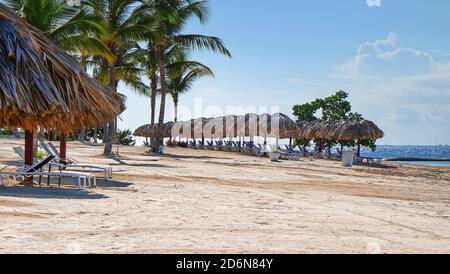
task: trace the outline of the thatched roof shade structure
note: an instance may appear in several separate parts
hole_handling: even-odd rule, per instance
[[[233,137],[238,137],[237,132],[237,116],[233,115],[229,115],[224,117],[225,121],[225,132],[224,136],[226,137],[235,138]]]
[[[156,135],[157,125],[157,124],[152,125],[148,124],[145,125],[141,126],[135,130],[133,134],[134,136],[145,137],[152,137]]]
[[[192,125],[191,128],[191,134],[192,138],[204,138],[204,134],[203,133],[205,124],[211,119],[209,119],[201,117],[202,118],[199,118],[191,120]]]
[[[153,126],[149,124],[146,124],[136,129],[133,134],[134,136],[147,137],[151,138],[156,137],[158,129],[158,124],[154,124]],[[172,128],[174,124],[173,122],[168,122],[163,124],[163,138],[168,138],[172,137],[171,132],[172,134]]]
[[[357,120],[339,121],[335,123],[329,124],[330,135],[336,140],[348,141],[349,140],[376,140],[384,137],[384,133],[376,124],[371,121],[363,119],[359,119]]]
[[[219,138],[225,138],[226,136],[226,117],[217,117],[207,121],[205,124],[203,133],[205,138],[212,138],[210,139]]]
[[[181,121],[176,121],[178,122],[174,122],[171,127],[171,136],[174,137],[182,137],[180,136],[184,133],[183,130],[183,122]]]
[[[296,123],[290,118],[286,115],[281,113],[276,113],[272,115],[267,114],[263,114],[259,115],[258,126],[259,132],[259,136],[280,138],[284,139],[285,138],[294,138],[298,136],[300,132],[298,127]]]
[[[258,136],[258,114],[249,113],[248,114],[242,115],[237,117],[237,135],[243,137],[251,137]]]
[[[326,127],[327,125],[324,121],[320,120],[315,120],[315,121],[299,123],[297,124],[300,129],[300,132],[299,137],[305,139],[309,140],[316,139],[326,139],[329,134]]]
[[[185,138],[192,138],[192,120],[187,121],[177,122],[174,127],[175,128],[179,129],[178,132],[179,132],[178,137]]]
[[[281,113],[276,113],[271,116],[271,119],[270,136],[284,139],[285,138],[294,138],[298,136],[300,132],[300,131],[295,121],[294,121],[286,115]]]
[[[306,139],[338,140],[338,141],[361,140],[374,140],[382,138],[384,135],[383,131],[371,121],[362,119],[357,120],[343,120],[328,122],[320,120],[304,123],[300,123],[297,125],[301,128],[299,137]]]
[[[0,3],[0,127],[19,127],[28,130],[33,130],[39,127],[56,130],[64,133],[88,126],[98,126],[110,121],[125,109],[124,97],[112,91],[95,80],[89,77],[76,60],[49,40],[41,31],[27,23]]]
[[[269,114],[265,113],[258,116],[258,135],[263,137],[267,137],[270,136],[271,121],[271,117]]]

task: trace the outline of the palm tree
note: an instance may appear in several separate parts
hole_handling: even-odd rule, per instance
[[[166,70],[166,54],[174,47],[183,47],[190,50],[209,50],[220,53],[226,56],[231,57],[230,53],[220,38],[210,36],[195,34],[180,34],[189,19],[193,17],[197,18],[203,24],[207,18],[207,10],[206,1],[202,0],[154,0],[155,7],[155,12],[153,16],[155,23],[155,28],[152,32],[152,37],[157,57],[160,76],[160,81],[161,99],[159,112],[157,142],[153,149],[157,152],[159,145],[162,145],[162,125],[164,121],[165,103],[167,91]]]
[[[98,17],[86,9],[78,7],[72,7],[67,5],[66,0],[5,0],[6,4],[12,9],[21,15],[27,22],[43,31],[45,35],[53,41],[60,47],[72,53],[77,52],[92,55],[100,55],[109,56],[108,50],[99,40],[95,38],[95,35],[102,34],[105,30]]]
[[[147,88],[140,80],[140,75],[143,71],[137,65],[133,56],[140,48],[137,42],[144,39],[144,33],[151,31],[151,17],[147,16],[143,16],[149,9],[149,5],[137,5],[137,1],[133,0],[87,0],[83,2],[89,7],[93,13],[98,16],[106,27],[106,33],[99,35],[99,39],[103,42],[114,57],[112,60],[102,59],[98,65],[98,76],[114,90],[117,91],[118,83],[122,80],[127,84],[133,86],[137,90],[145,93]],[[105,147],[104,152],[105,155],[112,155],[112,141],[114,133],[117,131],[117,119],[111,122],[105,127],[104,138]]]
[[[177,122],[178,118],[178,108],[179,96],[189,91],[192,87],[194,82],[200,78],[206,76],[210,76],[214,77],[212,70],[208,67],[198,62],[194,61],[187,60],[187,52],[181,51],[173,58],[173,62],[167,65],[166,67],[168,78],[168,91],[172,97],[174,105],[174,121]]]
[[[155,49],[152,44],[151,37],[151,33],[149,33],[147,39],[147,48],[143,48],[138,52],[136,52],[134,56],[136,61],[142,68],[145,74],[149,80],[150,86],[150,124],[154,125],[155,121],[156,97],[159,91],[158,86],[158,62]]]

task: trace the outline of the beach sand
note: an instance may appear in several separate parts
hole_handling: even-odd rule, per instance
[[[103,147],[75,142],[68,142],[68,155],[83,162],[108,164],[114,167],[114,180],[108,183],[100,179],[97,188],[78,191],[73,184],[64,184],[61,189],[55,185],[29,188],[10,185],[0,187],[0,253],[241,253],[450,253],[450,167],[439,167],[390,164],[385,168],[359,166],[344,168],[337,162],[318,160],[284,161],[272,164],[267,158],[259,158],[232,153],[174,148],[167,148],[165,156],[151,156],[144,147],[120,147],[118,159],[101,157]],[[0,168],[7,170],[20,163],[13,151],[12,146],[23,145],[23,140],[0,139]]]

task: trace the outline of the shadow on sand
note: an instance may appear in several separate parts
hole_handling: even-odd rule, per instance
[[[202,159],[206,160],[213,159],[232,159],[234,158],[225,157],[221,157],[203,156],[183,155],[167,154],[164,154],[160,156],[163,157],[164,157],[176,159]]]
[[[173,166],[164,165],[160,164],[147,163],[150,162],[154,162],[158,161],[153,159],[145,160],[139,160],[133,159],[135,160],[128,159],[125,161],[116,157],[112,158],[114,160],[118,163],[114,164],[109,164],[112,166],[122,165],[138,167],[151,167],[170,168],[177,168]]]
[[[354,165],[358,166],[369,167],[373,168],[386,169],[398,169],[398,167],[384,164],[366,163],[359,163]]]
[[[113,188],[124,188],[128,187],[133,184],[131,183],[125,182],[109,179],[111,180],[107,180],[102,177],[97,177],[96,183],[97,187],[106,188],[110,187]],[[61,181],[61,186],[66,186],[77,187],[77,183],[75,178],[63,178]],[[51,178],[50,182],[50,186],[54,186],[57,187],[58,185],[58,178]],[[42,180],[42,184],[43,186],[47,186],[47,178],[43,178]]]
[[[108,198],[108,196],[101,194],[96,193],[86,190],[71,189],[51,187],[34,187],[12,186],[0,186],[0,196],[3,197],[33,198],[44,199],[103,199]]]

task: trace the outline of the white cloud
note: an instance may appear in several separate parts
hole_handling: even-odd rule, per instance
[[[346,77],[354,79],[363,77],[368,78],[379,78],[383,77],[388,78],[413,76],[418,75],[422,75],[436,69],[439,65],[430,54],[411,48],[401,47],[397,45],[398,38],[397,34],[390,32],[386,39],[363,43],[357,48],[356,55],[343,64],[334,67],[333,70],[338,77]]]
[[[362,43],[357,47],[355,56],[351,57],[344,63],[333,67],[332,78],[335,84],[350,92],[351,98],[354,106],[358,106],[356,111],[361,112],[370,119],[380,123],[381,127],[388,129],[395,135],[411,130],[416,134],[410,136],[410,142],[422,134],[425,129],[433,129],[430,134],[437,132],[443,135],[450,133],[450,124],[445,121],[450,121],[450,62],[437,61],[430,53],[409,47],[399,46],[398,37],[396,33],[389,33],[385,39]],[[401,137],[391,136],[393,141]]]

